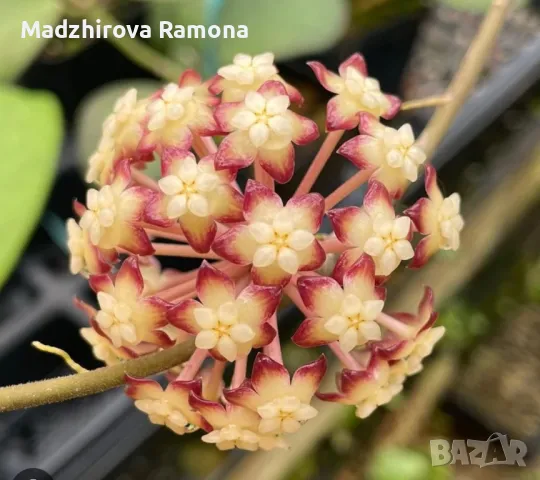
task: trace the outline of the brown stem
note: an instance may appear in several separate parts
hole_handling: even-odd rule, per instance
[[[186,361],[194,350],[194,342],[190,340],[162,351],[113,365],[86,372],[34,382],[0,388],[0,412],[5,412],[48,404],[56,403],[100,393],[125,384],[124,378],[126,374],[138,377],[145,377],[165,371]]]

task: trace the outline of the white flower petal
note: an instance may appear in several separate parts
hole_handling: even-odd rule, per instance
[[[266,113],[269,115],[278,115],[284,113],[289,108],[290,104],[290,98],[286,95],[278,95],[268,100],[266,104]]]
[[[221,305],[218,310],[218,316],[220,323],[227,325],[231,325],[235,324],[238,316],[238,310],[235,303],[231,301],[232,302],[227,302]]]
[[[362,311],[363,307],[362,301],[355,295],[351,294],[346,294],[342,302],[341,308],[341,312],[344,316],[349,317],[356,315]]]
[[[253,57],[252,61],[252,65],[256,67],[266,65],[272,65],[274,62],[274,54],[270,52],[265,52],[267,53],[260,54]]]
[[[292,122],[287,118],[281,115],[277,115],[270,118],[268,122],[269,126],[277,135],[285,137],[292,136],[293,132]]]
[[[251,327],[245,324],[237,324],[232,327],[230,331],[230,335],[233,340],[238,343],[247,343],[252,341],[255,337],[255,333]]]
[[[175,175],[168,175],[168,176],[161,178],[158,182],[159,187],[164,194],[168,195],[175,195],[183,191],[184,185],[182,181]]]
[[[317,416],[318,412],[316,408],[315,408],[310,405],[304,404],[297,411],[294,415],[295,419],[301,422],[304,422],[309,420]]]
[[[249,230],[251,234],[259,244],[267,244],[272,242],[275,237],[274,233],[274,229],[269,225],[263,222],[254,222],[249,225]]]
[[[273,264],[277,257],[277,248],[273,245],[264,245],[256,249],[253,259],[253,265],[260,268],[269,266],[269,265]]]
[[[356,329],[351,327],[347,329],[345,333],[341,335],[339,339],[339,343],[341,347],[345,352],[349,352],[353,349],[358,345],[358,333]]]
[[[249,132],[249,137],[252,143],[255,147],[259,147],[265,144],[269,137],[270,133],[269,127],[263,123],[256,123],[250,127]]]
[[[187,200],[186,195],[176,195],[168,202],[166,212],[168,218],[173,219],[180,217],[186,213],[187,209]]]
[[[187,203],[187,207],[192,214],[199,217],[205,217],[209,216],[210,212],[208,200],[203,196],[199,194],[191,194]]]
[[[403,239],[407,237],[410,231],[411,227],[411,222],[409,217],[403,216],[395,219],[392,226],[392,237],[395,239]]]
[[[281,429],[281,418],[277,417],[271,417],[269,418],[264,418],[260,421],[258,429],[260,433],[266,434],[268,433],[279,432]]]
[[[359,326],[359,330],[360,334],[364,337],[366,341],[381,340],[382,334],[380,326],[376,322],[370,321],[368,322],[362,322]]]
[[[181,180],[186,184],[192,184],[195,180],[198,174],[198,168],[196,160],[192,156],[187,156],[180,162],[177,168],[177,173]]]
[[[326,330],[335,335],[339,336],[345,333],[348,327],[348,322],[346,318],[340,315],[334,315],[329,319],[325,322],[324,326]]]
[[[369,255],[376,257],[380,256],[384,252],[386,244],[382,238],[378,237],[370,237],[364,245],[364,251]]]
[[[212,309],[203,307],[199,308],[194,308],[193,312],[196,322],[202,329],[207,330],[211,329],[217,326],[217,318]]]
[[[382,312],[384,305],[384,300],[368,300],[363,302],[363,315],[366,320],[373,320]]]
[[[217,187],[220,182],[219,178],[216,174],[208,173],[201,173],[196,177],[195,183],[197,190],[204,192],[211,192]]]
[[[216,331],[212,330],[203,330],[197,334],[195,340],[195,344],[197,348],[206,349],[211,349],[213,348],[218,344],[219,336]]]
[[[386,249],[382,255],[379,260],[380,274],[384,275],[388,275],[394,271],[399,265],[400,261],[393,249]]]
[[[294,230],[289,236],[287,241],[289,246],[293,249],[297,251],[301,251],[309,247],[313,243],[315,239],[314,235],[310,232],[305,230]]]
[[[405,240],[399,240],[393,244],[393,249],[397,256],[401,260],[407,260],[411,259],[414,255],[414,251],[409,241]]]
[[[243,110],[235,114],[231,120],[231,125],[235,128],[241,130],[247,130],[256,122],[257,118],[253,112],[249,110]]]
[[[234,65],[237,65],[243,67],[248,67],[252,65],[252,57],[249,55],[241,53],[234,55],[233,61]]]
[[[244,102],[247,108],[253,112],[258,114],[262,113],[265,109],[266,105],[266,101],[262,94],[257,92],[251,91],[246,94]]]
[[[227,335],[223,335],[219,340],[217,346],[219,353],[229,361],[235,361],[237,354],[237,346],[235,342]]]
[[[296,274],[298,272],[299,264],[297,253],[293,250],[289,248],[284,247],[279,250],[277,257],[278,265],[286,272],[292,275]]]
[[[415,141],[414,133],[410,124],[403,124],[398,130],[400,141],[401,144],[406,147],[409,147],[413,145]]]

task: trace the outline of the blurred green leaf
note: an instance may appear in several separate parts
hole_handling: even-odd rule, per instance
[[[76,113],[75,123],[76,127],[76,136],[77,152],[81,171],[84,177],[86,172],[88,159],[96,149],[101,137],[103,122],[112,111],[116,100],[131,88],[136,88],[138,92],[138,98],[143,98],[150,95],[163,84],[155,80],[137,79],[135,80],[126,80],[110,83],[90,93],[84,100]],[[153,176],[159,175],[159,166],[158,162],[154,162],[149,165],[147,173]]]
[[[216,60],[221,64],[229,64],[236,53],[258,54],[267,51],[274,52],[277,59],[283,60],[327,49],[334,45],[343,35],[348,25],[349,15],[349,2],[345,0],[276,0],[264,2],[258,2],[251,0],[225,0],[218,19],[205,18],[204,2],[189,0],[180,0],[174,3],[166,4],[159,2],[151,3],[153,24],[154,29],[158,28],[159,21],[169,21],[175,24],[196,24],[247,25],[250,36],[246,39],[237,38],[233,39],[159,39],[160,44],[171,57],[176,58],[179,52],[184,55],[188,46],[195,47],[199,50],[207,49],[217,53]]]
[[[428,458],[421,453],[407,448],[389,447],[376,453],[374,458],[367,473],[368,480],[393,480],[397,479],[404,480],[430,480],[432,467]]]
[[[46,24],[55,25],[60,15],[61,11],[57,0],[1,0],[0,5],[0,17],[2,24],[0,30],[0,66],[0,81],[12,80],[22,72],[46,43],[48,39],[25,36],[27,37],[22,39],[22,22],[27,21],[31,28],[35,21],[40,21],[41,25]]]
[[[46,92],[31,91],[13,87],[3,86],[0,90],[0,141],[3,157],[0,163],[0,203],[2,207],[2,213],[0,217],[0,229],[2,241],[0,252],[0,287],[2,286],[21,254],[40,216],[53,180],[63,134],[61,107],[54,96]]]

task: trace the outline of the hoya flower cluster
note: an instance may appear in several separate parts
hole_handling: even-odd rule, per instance
[[[325,198],[307,188],[284,200],[274,191],[274,182],[287,183],[294,173],[296,148],[318,139],[317,124],[296,112],[303,100],[299,92],[279,76],[270,53],[255,56],[237,55],[232,65],[220,68],[216,77],[204,82],[196,72],[186,71],[176,84],[168,84],[148,98],[138,99],[136,90],[127,91],[103,126],[103,137],[89,162],[88,181],[94,183],[84,203],[74,202],[76,218],[67,222],[72,273],[85,275],[97,296],[95,308],[77,299],[76,304],[88,314],[91,326],[80,331],[98,359],[108,364],[148,354],[193,338],[196,348],[189,361],[168,372],[165,388],[153,380],[127,377],[127,393],[151,421],[181,434],[204,429],[202,440],[223,449],[268,450],[287,446],[286,437],[318,414],[312,397],[355,406],[357,416],[363,418],[401,391],[405,379],[421,370],[423,361],[444,333],[443,327],[434,327],[433,294],[427,286],[417,312],[388,314],[385,307],[385,281],[405,261],[409,267],[420,267],[439,249],[457,250],[463,224],[458,193],[444,199],[431,166],[421,167],[427,158],[408,124],[395,129],[381,123],[400,112],[400,100],[381,91],[377,81],[369,77],[362,55],[355,54],[341,65],[337,75],[315,61],[309,64],[324,87],[334,94],[327,106],[327,130],[333,133],[358,127],[361,134],[342,144],[337,151],[367,173],[368,188],[362,205],[335,209],[336,195]],[[342,363],[335,392],[317,392],[327,367],[325,355],[289,374],[282,360],[277,311],[283,297],[289,297],[305,315],[291,339],[301,348],[324,348]],[[417,177],[425,170],[427,196],[403,212],[396,212],[394,202]],[[202,259],[200,267],[192,271],[162,270],[157,257],[164,255]],[[253,164],[256,176],[241,189],[236,181],[237,172]],[[330,277],[317,273],[329,254],[340,255]],[[161,178],[152,181],[144,172],[147,162],[161,162]],[[333,234],[319,231],[325,214],[333,225]],[[231,363],[232,380],[225,385],[222,374]],[[248,356],[255,350],[253,366],[248,370]]]

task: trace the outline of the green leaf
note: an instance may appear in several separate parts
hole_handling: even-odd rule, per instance
[[[375,457],[367,473],[368,480],[393,480],[397,479],[404,480],[429,480],[431,473],[431,467],[429,459],[421,453],[410,449],[398,447],[388,447],[376,453]]]
[[[124,80],[110,83],[90,93],[84,100],[76,113],[75,123],[76,125],[76,135],[77,149],[79,164],[83,178],[86,173],[88,163],[88,159],[96,149],[101,137],[103,122],[112,111],[116,100],[131,88],[136,88],[138,92],[138,98],[143,98],[150,95],[163,85],[159,82],[154,80],[136,79],[138,80]]]
[[[60,104],[51,93],[25,90],[17,87],[2,86],[0,90],[0,143],[2,150],[2,159],[0,163],[0,203],[2,211],[0,218],[0,232],[3,246],[0,250],[0,289],[22,252],[41,214],[54,178],[63,135],[62,113]]]
[[[31,62],[35,56],[43,47],[48,39],[25,36],[27,37],[22,39],[22,22],[27,21],[31,28],[36,20],[42,24],[55,25],[60,15],[61,11],[57,0],[0,0],[0,17],[2,24],[0,30],[0,66],[0,80],[3,81],[15,79]]]

